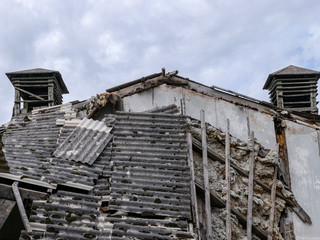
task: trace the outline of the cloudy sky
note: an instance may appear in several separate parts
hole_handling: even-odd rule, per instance
[[[209,85],[213,84],[263,100],[268,100],[268,94],[262,88],[268,74],[291,64],[320,71],[320,2],[315,0],[195,0],[51,0],[0,0],[0,71],[1,77],[0,100],[0,124],[9,121],[12,111],[14,95],[13,87],[4,73],[35,68],[43,68],[60,71],[71,94],[64,96],[64,101],[82,100],[101,92],[110,87],[161,71],[162,66],[168,71],[179,70],[179,75]]]

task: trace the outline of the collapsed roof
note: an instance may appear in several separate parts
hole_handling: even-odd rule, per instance
[[[225,108],[219,115],[234,111],[230,106],[243,108],[279,119],[289,120],[317,130],[319,117],[315,115],[292,112],[246,96],[216,87],[208,87],[177,75],[177,71],[167,74],[163,72],[151,75],[108,90],[104,93],[82,102],[77,101],[61,105],[37,109],[28,114],[21,114],[1,128],[0,175],[2,193],[0,197],[9,201],[16,201],[16,197],[12,195],[10,183],[18,183],[22,200],[31,199],[27,221],[30,226],[21,232],[21,239],[35,238],[50,239],[121,239],[126,238],[151,239],[194,239],[199,235],[205,238],[206,227],[202,225],[199,233],[189,226],[195,219],[191,209],[190,168],[188,164],[186,133],[192,131],[195,162],[198,176],[196,180],[199,202],[203,201],[202,195],[204,191],[199,155],[195,152],[202,150],[199,142],[197,117],[193,116],[193,111],[198,112],[199,107],[192,108],[191,98],[202,98],[212,106],[208,98],[216,101],[223,100]],[[223,144],[224,134],[218,120],[208,120],[216,129],[209,126],[207,131],[209,141],[208,154],[212,161],[209,166],[211,179],[219,179],[218,186],[212,183],[210,193],[213,206],[217,206],[213,211],[213,219],[223,223],[225,216],[221,209],[225,207],[225,195],[221,170],[225,165]],[[271,198],[271,183],[275,165],[286,164],[282,144],[278,155],[266,155],[275,151],[268,150],[272,144],[268,142],[269,132],[251,120],[251,129],[257,130],[256,142],[263,141],[262,146],[256,143],[255,156],[264,166],[255,177],[257,195],[256,202],[269,209],[270,204],[259,202]],[[276,192],[276,219],[274,231],[277,236],[281,236],[278,226],[284,211],[290,208],[306,223],[311,223],[311,219],[293,197],[284,168],[279,173],[279,188]],[[233,138],[233,159],[231,165],[235,179],[241,179],[242,183],[235,181],[232,187],[247,191],[244,184],[248,178],[248,155],[250,151],[240,129],[234,131],[237,138]],[[246,206],[235,204],[232,210],[233,218],[236,223],[233,234],[244,237]],[[268,236],[266,221],[256,215],[260,222],[252,227],[256,238],[264,239]],[[169,95],[156,96],[155,90],[158,86],[162,94]],[[180,99],[185,99],[185,111],[180,104]],[[255,214],[268,214],[268,209],[263,212],[259,210]],[[182,97],[178,100],[174,92],[178,92]],[[255,119],[254,113],[250,115],[247,119]],[[241,195],[235,192],[234,200]],[[157,105],[162,97],[162,106]],[[283,125],[276,125],[279,131]],[[210,140],[215,143],[210,148]]]

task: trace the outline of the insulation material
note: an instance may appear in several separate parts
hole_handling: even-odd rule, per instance
[[[88,118],[92,118],[93,117],[103,108],[109,103],[112,104],[113,108],[113,112],[115,112],[115,110],[119,110],[119,109],[121,106],[121,100],[120,96],[114,93],[103,93],[101,94],[96,94],[98,95],[92,97],[86,101],[85,105],[86,111]]]
[[[259,143],[255,142],[255,167],[254,178],[262,181],[271,187],[274,170],[274,166],[279,164],[279,157],[276,151],[264,149]],[[271,198],[270,193],[265,191],[260,185],[254,183],[253,206],[253,225],[267,232],[268,228],[271,203]],[[247,216],[248,196],[248,178],[241,175],[231,167],[230,171],[231,179],[231,205],[243,215]],[[226,200],[226,196],[227,190],[225,176],[225,165],[217,161],[209,159],[208,166],[210,185],[210,189],[214,191],[221,199]],[[231,145],[231,162],[242,168],[245,172],[249,170],[249,158],[251,146],[249,141],[244,141],[231,137],[230,141]],[[225,134],[207,123],[207,128],[208,146],[221,156],[225,158]],[[285,206],[285,200],[276,197],[276,202],[274,228],[276,239],[282,239],[278,227],[280,220],[280,216]],[[201,154],[194,152],[195,170],[196,178],[203,180],[202,159]],[[192,134],[196,139],[201,140],[201,129],[199,120],[187,120]],[[232,225],[232,239],[245,239],[246,233],[241,229],[240,225],[236,223]],[[214,239],[224,239],[220,237],[225,235],[225,225],[219,227],[219,221],[214,220],[213,231],[217,238]],[[288,198],[293,194],[285,190],[281,182],[279,180],[277,183],[278,190],[281,190]],[[225,223],[226,214],[219,213],[214,215],[214,219],[222,219],[221,221]],[[235,217],[232,221],[238,222]],[[216,209],[212,211],[214,213],[219,210]]]
[[[72,132],[59,146],[56,150],[53,155],[61,158],[89,164],[90,166],[96,160],[112,138],[110,132],[112,128],[111,127],[107,127],[105,123],[100,121],[96,121],[89,119],[84,118],[79,124]]]

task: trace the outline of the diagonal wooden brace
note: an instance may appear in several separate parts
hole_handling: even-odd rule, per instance
[[[24,225],[26,231],[30,234],[32,233],[32,230],[27,216],[26,213],[22,200],[18,187],[18,182],[15,181],[12,185],[12,189],[17,203],[21,218]]]

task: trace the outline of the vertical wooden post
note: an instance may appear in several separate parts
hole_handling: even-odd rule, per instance
[[[269,221],[269,227],[268,236],[268,240],[272,240],[273,238],[273,232],[274,216],[275,206],[276,192],[277,176],[277,172],[278,168],[276,165],[274,171],[273,182],[271,192],[271,205]]]
[[[248,137],[250,138],[251,133],[250,126],[250,122],[249,115],[248,111],[250,110],[247,110],[247,115],[246,119],[247,121],[247,125]]]
[[[181,107],[181,113],[182,115],[186,115],[186,109],[185,102],[185,98],[181,98],[183,99],[180,99]]]
[[[15,90],[15,96],[14,111],[14,116],[16,116],[20,114],[21,103],[19,102],[21,102],[20,91],[16,89]]]
[[[48,101],[48,106],[53,106],[54,104],[54,85],[52,81],[48,84],[48,97],[49,103]]]
[[[248,189],[248,200],[247,219],[247,239],[250,240],[252,239],[252,217],[253,197],[253,189],[254,169],[254,163],[255,159],[254,146],[254,132],[252,131],[250,135],[250,142],[252,146],[250,154],[249,165],[249,170]]]
[[[225,170],[225,174],[227,185],[226,212],[227,210],[226,225],[226,240],[231,240],[231,198],[230,191],[231,186],[230,179],[230,132],[230,126],[229,119],[227,119],[227,128],[225,140],[225,153],[226,163]]]
[[[14,182],[12,185],[12,189],[17,203],[21,218],[24,225],[25,229],[28,233],[32,233],[32,230],[27,217],[23,203],[21,197],[18,187],[18,182]]]
[[[188,152],[188,161],[190,169],[191,181],[191,197],[192,207],[193,217],[195,224],[196,228],[196,232],[199,238],[200,238],[200,234],[199,217],[198,210],[197,199],[195,183],[194,165],[193,158],[192,141],[192,137],[190,133],[187,134]]]
[[[212,239],[212,234],[211,213],[211,208],[209,182],[208,169],[207,148],[206,132],[205,119],[205,114],[204,110],[201,110],[200,114],[201,122],[201,126],[202,144],[202,148],[203,168],[204,183],[205,191],[205,205],[206,213],[207,239]]]
[[[276,92],[277,106],[281,108],[284,108],[284,104],[282,94],[284,93],[280,90],[277,90]]]

